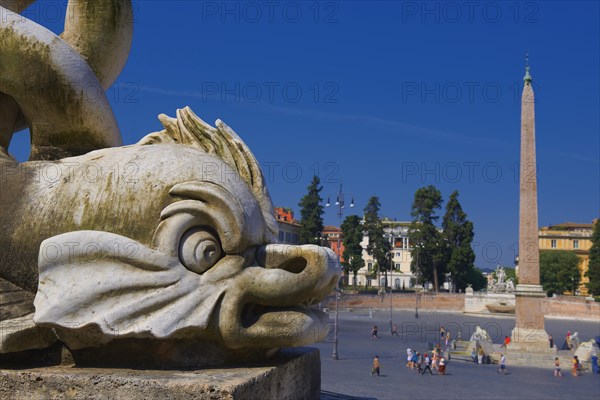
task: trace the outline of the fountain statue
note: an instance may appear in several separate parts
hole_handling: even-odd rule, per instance
[[[495,279],[492,277],[491,281],[488,285],[488,290],[494,293],[513,293],[515,289],[514,282],[512,278],[506,279],[506,273],[503,267],[498,266],[495,271],[496,278]]]
[[[237,133],[219,119],[212,127],[187,108],[179,109],[175,117],[158,116],[165,130],[148,134],[137,143],[123,147],[117,122],[104,92],[116,80],[128,57],[132,35],[132,6],[130,0],[69,0],[64,32],[60,36],[18,14],[36,0],[0,0],[0,154],[1,180],[0,281],[31,300],[25,308],[3,310],[1,325],[0,353],[10,354],[64,345],[80,363],[105,362],[170,365],[220,365],[236,360],[273,354],[281,347],[306,345],[323,339],[328,333],[328,316],[311,307],[328,295],[337,283],[341,272],[337,258],[330,249],[312,245],[296,246],[277,244],[278,228],[273,207],[258,161]],[[14,133],[27,126],[31,132],[30,160],[20,164],[6,151]],[[57,179],[44,179],[51,171]],[[94,88],[96,96],[86,96]]]

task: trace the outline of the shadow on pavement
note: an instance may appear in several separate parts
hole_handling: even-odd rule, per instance
[[[363,397],[351,396],[322,390],[320,400],[378,400],[374,397]]]

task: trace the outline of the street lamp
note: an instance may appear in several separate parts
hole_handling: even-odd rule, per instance
[[[394,250],[390,251],[390,282],[391,280],[390,287],[390,294],[389,299],[390,297],[389,306],[390,327],[390,332],[392,335],[394,331],[393,327],[392,308],[393,287],[392,285],[393,283],[392,267],[393,263],[393,251]]]
[[[390,253],[389,251],[390,259],[390,296],[389,306],[390,332],[392,335],[394,331],[393,328],[393,319],[392,308],[393,286],[394,283],[393,278],[393,271],[394,265],[393,267],[394,244],[394,227],[392,222],[390,225],[390,231],[389,235],[390,241]],[[395,218],[394,221],[395,223]]]
[[[337,194],[335,205],[338,209],[339,228],[338,233],[337,244],[337,248],[338,258],[341,265],[341,229],[343,213],[343,210],[345,206],[344,193],[342,189],[342,184],[340,183],[339,191]],[[332,358],[338,361],[338,332],[339,300],[340,295],[339,280],[337,281],[335,292],[335,309],[334,332],[333,347]],[[326,207],[331,207],[329,197],[325,206]],[[354,200],[353,198],[349,206],[354,208]]]
[[[421,243],[417,244],[416,243],[414,248],[418,249],[416,253],[416,261],[415,282],[415,318],[417,319],[419,318],[418,309],[419,298],[418,295],[418,287],[420,270],[419,267],[419,256],[421,245]]]

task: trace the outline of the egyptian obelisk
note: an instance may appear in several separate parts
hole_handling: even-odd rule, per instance
[[[540,284],[539,250],[538,235],[537,178],[535,140],[535,103],[529,66],[527,61],[521,104],[521,136],[520,161],[519,245],[518,284],[516,288],[516,316],[515,327],[512,333],[512,342],[522,350],[540,350],[549,351],[548,338],[544,328],[544,316],[542,310],[542,299],[546,296]]]

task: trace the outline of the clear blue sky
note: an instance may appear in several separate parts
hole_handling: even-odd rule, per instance
[[[108,91],[126,143],[134,143],[144,135],[162,128],[156,117],[159,113],[174,115],[176,109],[188,105],[207,122],[222,119],[240,134],[261,161],[275,205],[291,207],[298,213],[298,203],[315,170],[322,176],[324,197],[336,194],[340,179],[358,206],[353,211],[360,215],[370,195],[380,196],[383,215],[407,221],[415,189],[431,184],[438,186],[446,200],[453,190],[458,190],[463,208],[475,225],[477,266],[511,265],[518,233],[518,182],[515,177],[519,157],[520,93],[524,71],[524,55],[528,50],[537,99],[536,112],[540,225],[569,221],[588,222],[600,215],[599,3],[595,1],[399,2],[292,2],[135,1],[135,35],[129,61],[117,83]],[[34,3],[27,15],[60,33],[63,20],[55,13],[62,1]],[[28,156],[27,138],[22,134],[14,140],[10,150],[22,161]],[[335,209],[326,210],[326,223],[338,224]]]

